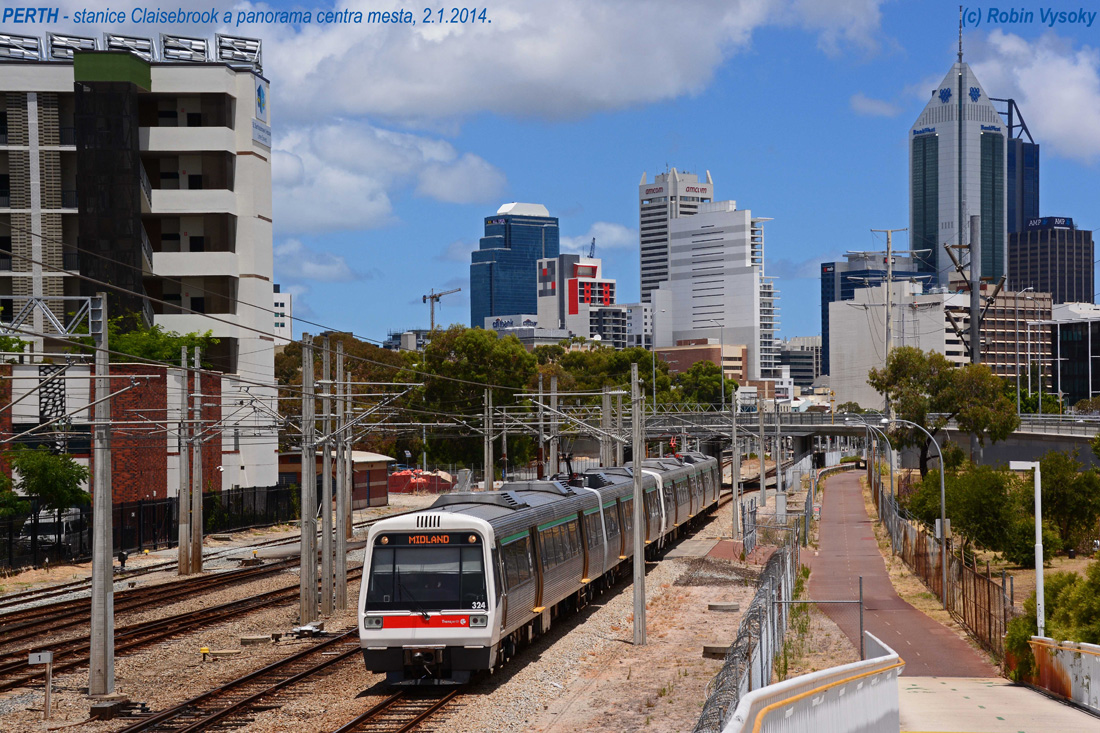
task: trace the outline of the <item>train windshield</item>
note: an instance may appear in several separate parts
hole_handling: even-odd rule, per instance
[[[487,599],[482,546],[440,546],[415,546],[375,547],[372,555],[365,610],[400,610],[418,612],[449,610],[483,610],[487,608]]]

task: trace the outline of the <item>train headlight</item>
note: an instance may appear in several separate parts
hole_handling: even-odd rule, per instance
[[[488,616],[484,615],[472,615],[470,618],[470,628],[482,628],[487,627],[488,620]]]
[[[383,626],[383,621],[382,617],[366,617],[364,620],[364,628],[369,629],[381,629]]]

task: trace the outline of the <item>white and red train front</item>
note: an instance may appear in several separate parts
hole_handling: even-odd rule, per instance
[[[495,665],[499,632],[497,573],[492,572],[494,537],[489,522],[460,514],[436,511],[406,515],[378,522],[369,530],[359,602],[359,631],[365,664],[369,671],[386,674],[388,683],[436,684],[465,683],[474,671],[489,669]]]

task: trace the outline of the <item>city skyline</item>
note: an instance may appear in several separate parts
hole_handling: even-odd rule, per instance
[[[957,5],[863,3],[860,7],[774,2],[747,9],[707,2],[689,4],[668,24],[666,5],[639,1],[625,18],[613,2],[551,9],[507,1],[497,5],[494,24],[481,27],[263,26],[217,29],[264,38],[265,76],[271,79],[276,280],[295,296],[295,316],[381,341],[388,331],[427,326],[428,310],[421,297],[432,289],[464,288],[437,305],[437,323],[466,323],[469,312],[468,266],[485,218],[509,200],[542,203],[561,221],[562,252],[578,252],[594,237],[608,277],[618,280],[618,302],[640,300],[636,186],[642,172],[652,176],[672,168],[713,177],[722,198],[734,199],[769,217],[767,271],[783,294],[782,337],[813,335],[820,330],[819,262],[841,260],[845,251],[882,248],[870,229],[908,225],[908,131],[957,51]],[[1090,28],[1018,23],[965,31],[964,56],[989,96],[1017,99],[1035,141],[1043,146],[1041,216],[1072,216],[1081,228],[1095,229],[1100,151],[1100,55]],[[215,29],[122,24],[111,31],[147,36],[164,31],[205,35]],[[101,32],[107,29],[60,24],[46,28],[4,26],[5,33]],[[536,62],[522,52],[537,40],[542,51]],[[409,51],[430,39],[422,54]]]

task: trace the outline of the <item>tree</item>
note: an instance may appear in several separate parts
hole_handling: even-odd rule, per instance
[[[1100,474],[1094,469],[1083,470],[1076,453],[1070,454],[1051,450],[1041,460],[1042,515],[1058,530],[1064,548],[1076,547],[1094,530],[1100,517]]]
[[[89,480],[89,469],[75,462],[71,456],[54,454],[45,445],[34,448],[18,447],[8,455],[10,464],[19,475],[18,488],[24,495],[38,500],[39,508],[43,510],[64,509],[87,504],[90,496],[81,486]]]
[[[846,402],[836,406],[835,412],[840,413],[848,413],[861,414],[867,411],[856,402],[852,401]]]
[[[536,358],[513,336],[501,337],[494,331],[482,329],[469,329],[455,324],[445,331],[437,331],[422,353],[414,355],[408,371],[399,375],[399,381],[420,382],[424,385],[416,389],[409,405],[445,421],[459,420],[480,422],[485,385],[492,385],[493,404],[497,407],[518,405],[513,395],[529,388],[536,377]],[[438,460],[475,464],[481,462],[482,439],[463,429],[454,439],[432,442],[432,455]],[[521,462],[532,454],[532,441],[527,437],[516,436],[509,440],[509,459],[511,463]]]
[[[687,371],[677,375],[675,382],[680,388],[683,400],[693,403],[719,405],[722,397],[722,377],[719,366],[707,360],[703,360],[691,365]],[[735,380],[726,379],[725,394],[727,402],[734,400],[738,386]]]
[[[0,519],[15,517],[25,515],[30,511],[30,502],[16,494],[12,489],[11,479],[5,473],[0,473]]]
[[[108,343],[111,350],[110,361],[119,362],[138,360],[160,361],[175,364],[179,362],[182,348],[186,347],[189,360],[196,346],[200,348],[204,356],[216,345],[221,342],[209,330],[204,333],[192,332],[185,334],[165,330],[160,324],[150,327],[134,326],[134,318],[127,316],[117,316],[108,320]],[[91,349],[94,345],[91,336],[84,336],[73,339]],[[88,332],[86,324],[80,330],[84,333]],[[204,361],[203,366],[209,366],[208,362]]]
[[[1001,552],[1008,541],[1008,530],[1021,512],[1022,497],[1025,492],[1023,481],[1014,473],[1005,469],[969,464],[964,471],[949,470],[945,477],[945,502],[946,514],[951,517],[952,528],[962,536],[964,553],[972,542],[982,547]],[[933,524],[940,514],[939,470],[933,469],[923,480],[918,489],[905,500],[909,511],[926,523]]]
[[[888,397],[897,417],[920,425],[934,437],[952,420],[956,421],[960,430],[977,436],[980,443],[1001,441],[1009,436],[1019,425],[1014,403],[1005,395],[1002,381],[985,364],[968,364],[958,367],[941,354],[903,346],[891,352],[885,369],[871,369],[868,381],[879,393]],[[923,477],[927,475],[931,442],[919,429],[895,429],[899,446],[916,445],[920,450],[920,470]]]

